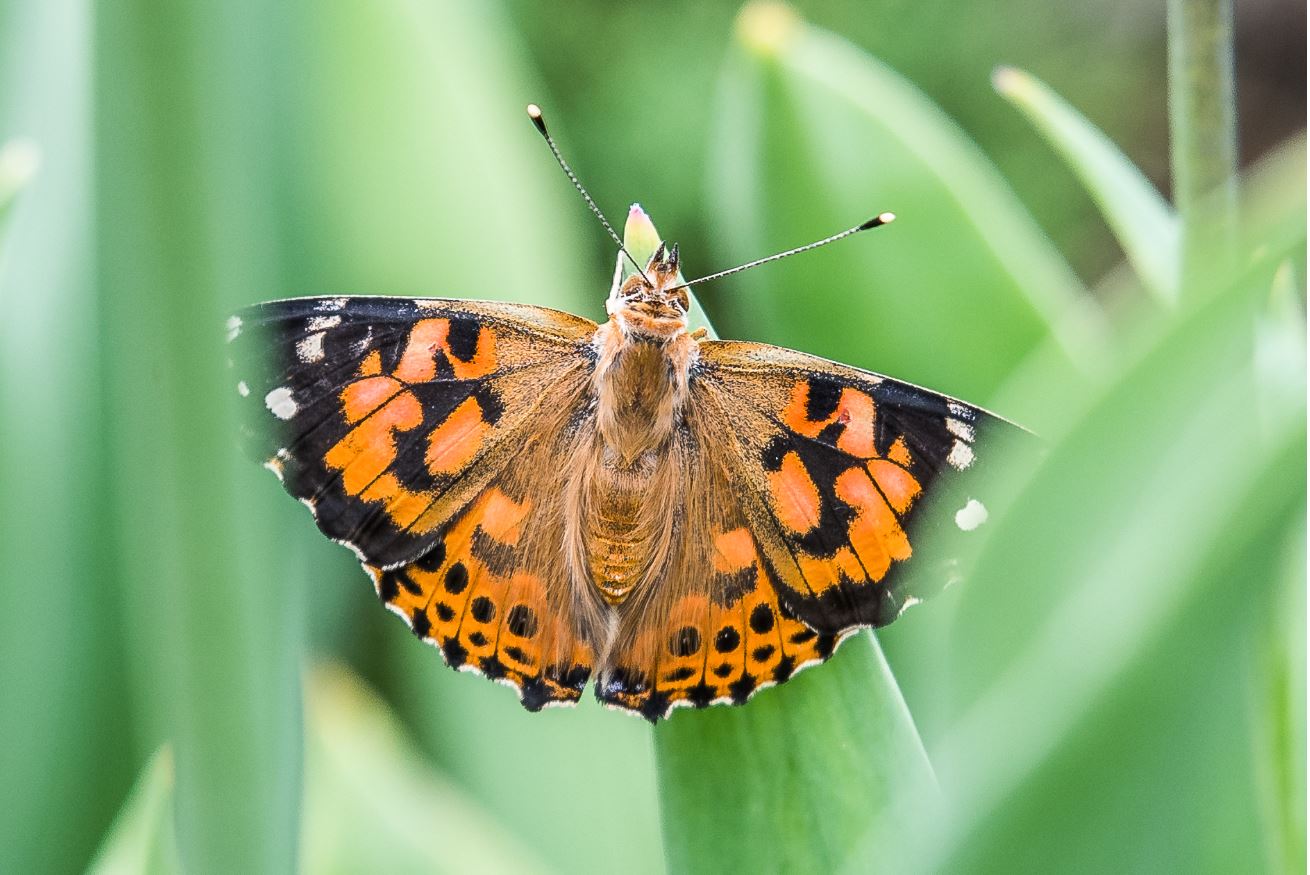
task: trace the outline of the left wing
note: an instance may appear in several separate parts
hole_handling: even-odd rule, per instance
[[[310,507],[321,530],[372,565],[389,569],[428,554],[453,516],[479,495],[520,449],[519,436],[534,410],[556,387],[574,384],[592,370],[589,341],[597,326],[588,319],[528,305],[433,299],[353,297],[292,299],[256,305],[231,318],[228,326],[256,454],[279,476],[288,492]]]

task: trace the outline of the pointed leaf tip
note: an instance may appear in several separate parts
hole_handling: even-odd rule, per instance
[[[741,43],[757,55],[766,58],[779,56],[802,24],[800,17],[790,5],[774,0],[757,0],[743,7],[737,18],[736,27],[737,36]]]
[[[41,163],[41,150],[33,140],[19,138],[9,141],[0,148],[0,210],[36,175]]]
[[[644,264],[649,259],[661,242],[661,238],[649,216],[639,204],[633,203],[630,209],[624,230],[624,246],[636,260]]]
[[[995,91],[1004,96],[1014,95],[1022,90],[1031,83],[1031,78],[1018,69],[1005,65],[1000,65],[993,70],[991,78],[992,85]]]

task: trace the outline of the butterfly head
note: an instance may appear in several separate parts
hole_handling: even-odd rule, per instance
[[[679,267],[679,253],[677,243],[668,248],[662,241],[649,260],[643,272],[633,274],[617,281],[607,302],[607,312],[626,334],[661,339],[670,339],[686,330],[689,301],[687,289],[682,283]]]

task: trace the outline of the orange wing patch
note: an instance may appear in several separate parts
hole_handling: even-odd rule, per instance
[[[431,532],[443,519],[438,502],[441,478],[460,472],[479,454],[500,413],[496,406],[469,394],[427,432],[424,462],[433,488],[413,489],[392,469],[398,458],[400,433],[417,430],[428,418],[412,384],[429,383],[441,375],[454,380],[471,380],[491,374],[496,366],[496,332],[488,326],[476,327],[471,349],[452,349],[449,318],[421,319],[411,327],[399,359],[390,375],[382,374],[381,357],[375,350],[360,363],[357,381],[347,384],[340,393],[342,411],[351,428],[323,457],[328,469],[338,472],[345,494],[378,505],[398,530],[418,536]]]

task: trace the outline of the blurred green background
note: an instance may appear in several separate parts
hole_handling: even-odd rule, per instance
[[[4,577],[0,592],[1,871],[724,871],[1305,870],[1305,5],[1283,0],[1237,4],[1235,103],[1221,80],[1167,62],[1165,4],[813,0],[788,7],[717,2],[643,4],[344,0],[334,3],[0,0],[0,486]],[[237,455],[221,324],[232,309],[258,300],[305,294],[408,294],[530,301],[600,318],[614,255],[522,113],[529,100],[541,104],[566,155],[612,220],[640,200],[697,276],[826,235],[886,209],[900,216],[891,228],[700,290],[719,335],[782,344],[919,382],[988,406],[1039,431],[1046,449],[993,466],[994,522],[964,562],[968,583],[745,709],[681,712],[657,729],[594,706],[529,716],[506,690],[452,671],[383,611],[351,555],[324,540],[273,479]],[[1222,143],[1235,116],[1237,177],[1218,150],[1187,149],[1189,131]],[[1171,0],[1171,14],[1216,4]]]

